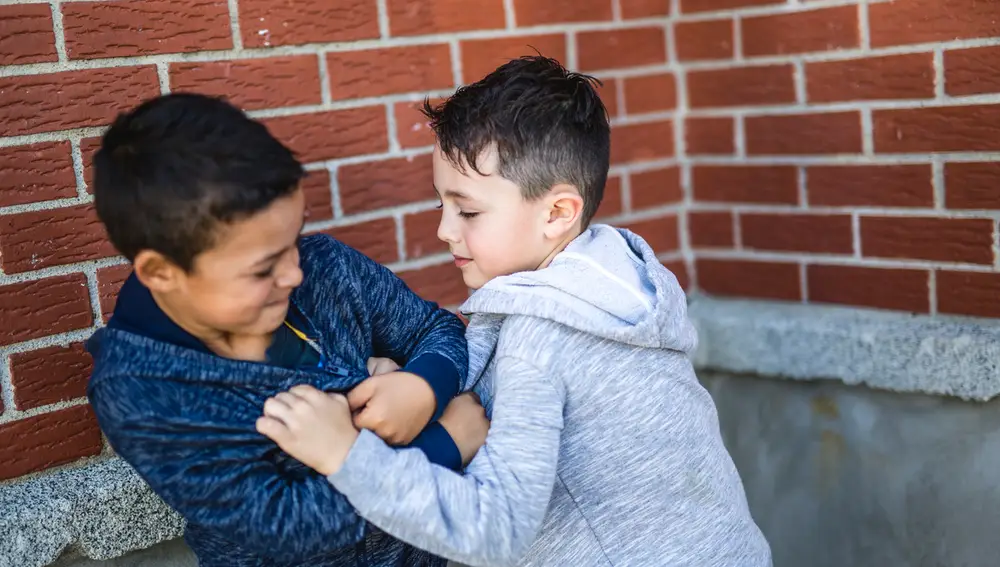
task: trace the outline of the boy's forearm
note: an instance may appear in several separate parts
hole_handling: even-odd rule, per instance
[[[462,470],[462,461],[461,454],[455,442],[439,422],[433,421],[406,447],[419,449],[427,458],[429,462],[455,471]]]
[[[408,361],[401,370],[418,376],[424,379],[432,389],[435,399],[435,411],[431,418],[432,422],[440,418],[449,402],[458,394],[462,379],[455,362],[443,355],[435,352],[425,352]]]

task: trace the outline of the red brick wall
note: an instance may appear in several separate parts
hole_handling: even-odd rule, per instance
[[[997,220],[1000,216],[1000,60],[1000,2],[985,0],[679,0],[673,23],[677,82],[685,98],[678,105],[685,127],[685,147],[678,150],[686,198],[685,214],[692,283],[699,291],[716,294],[810,302],[824,302],[934,314],[1000,316],[1000,265],[997,254]]]
[[[667,0],[220,0],[72,1],[0,5],[0,481],[107,453],[83,395],[90,363],[80,344],[103,320],[128,269],[107,243],[91,206],[89,161],[103,127],[116,113],[160,92],[191,90],[226,95],[261,119],[308,161],[309,230],[328,232],[397,270],[419,293],[452,306],[464,298],[465,288],[437,238],[429,156],[432,139],[413,106],[425,96],[439,97],[533,47],[607,80],[603,93],[614,116],[614,167],[602,216],[642,232],[681,278],[685,278],[680,232],[683,195],[675,153],[681,138],[675,115],[677,96],[668,40]]]

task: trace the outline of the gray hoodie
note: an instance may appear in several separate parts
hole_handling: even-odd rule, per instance
[[[770,567],[770,547],[750,515],[740,477],[721,439],[715,405],[697,380],[687,354],[696,346],[696,333],[687,316],[685,294],[642,238],[628,231],[595,224],[578,237],[544,269],[494,279],[474,294],[461,309],[469,315],[470,384],[481,397],[493,422],[486,442],[463,476],[429,463],[420,451],[391,449],[372,433],[363,430],[341,470],[329,479],[363,517],[393,536],[438,555],[473,566],[627,566]]]

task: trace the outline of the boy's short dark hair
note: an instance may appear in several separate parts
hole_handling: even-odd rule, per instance
[[[584,201],[582,224],[587,226],[600,205],[608,173],[610,154],[610,128],[606,109],[595,88],[601,82],[592,77],[567,71],[557,60],[541,56],[526,56],[508,62],[477,82],[458,89],[454,95],[436,107],[425,101],[423,112],[429,118],[443,155],[460,169],[468,166],[482,175],[478,165],[483,152],[495,146],[498,155],[498,175],[519,185],[525,199],[538,199],[559,182],[576,186]]]
[[[130,261],[143,249],[158,251],[185,271],[191,271],[195,257],[211,247],[219,225],[248,217],[266,208],[277,199],[292,194],[306,173],[291,151],[271,135],[262,124],[249,118],[239,109],[220,99],[196,94],[170,94],[147,101],[127,113],[119,115],[105,134],[94,157],[94,195],[97,212],[114,246]]]

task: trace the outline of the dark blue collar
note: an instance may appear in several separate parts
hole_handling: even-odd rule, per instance
[[[178,325],[157,305],[150,291],[132,273],[124,283],[119,293],[113,315],[109,322],[108,327],[122,330],[178,346],[211,354],[211,352],[201,341]]]

